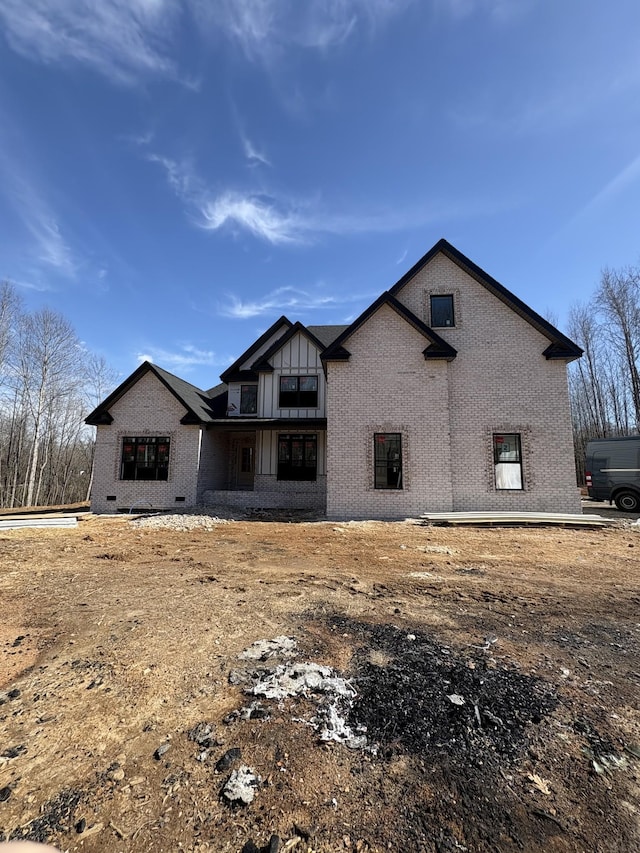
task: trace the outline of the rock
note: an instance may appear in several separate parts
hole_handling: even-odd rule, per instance
[[[8,800],[11,795],[11,791],[10,787],[6,786],[0,789],[0,803]]]
[[[277,853],[280,849],[281,844],[281,840],[277,834],[273,834],[270,839],[268,844],[266,848],[266,853]]]
[[[228,725],[232,724],[238,720],[240,716],[240,711],[234,710],[225,715],[222,720],[223,724]]]
[[[6,694],[8,698],[8,699],[13,700],[19,698],[21,694],[21,691],[17,688],[15,688],[11,690]]]
[[[214,728],[213,724],[205,722],[200,722],[193,728],[187,732],[188,739],[194,742],[206,749],[211,747],[214,743]]]
[[[245,660],[256,660],[265,661],[270,658],[278,656],[281,657],[295,657],[296,653],[297,644],[294,638],[285,636],[279,636],[269,640],[258,640],[238,655],[239,658]]]
[[[215,766],[216,772],[223,772],[227,770],[237,761],[241,758],[241,750],[238,748],[231,748],[225,752],[221,758],[217,762]]]
[[[77,834],[80,834],[84,832],[86,828],[86,818],[82,818],[76,822],[75,826],[75,830]]]
[[[309,841],[311,834],[311,830],[295,822],[293,828],[295,834],[301,838],[305,841]]]
[[[250,839],[244,844],[242,848],[241,853],[260,853],[260,850],[254,842]]]
[[[117,768],[110,774],[112,779],[116,781],[122,781],[125,776],[125,771],[121,768]]]
[[[154,753],[154,758],[159,761],[165,753],[170,749],[171,744],[165,742],[156,749]]]
[[[1,753],[0,752],[0,757],[3,758],[10,759],[15,758],[27,751],[27,747],[23,745],[8,748]]]
[[[242,764],[238,769],[233,771],[222,791],[222,794],[229,803],[239,803],[247,805],[253,801],[256,789],[260,784],[262,780],[260,776],[254,772],[252,768]]]

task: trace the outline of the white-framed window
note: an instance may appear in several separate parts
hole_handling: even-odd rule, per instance
[[[524,486],[522,459],[522,442],[520,433],[493,433],[492,438],[493,449],[494,481],[496,490],[523,490]]]

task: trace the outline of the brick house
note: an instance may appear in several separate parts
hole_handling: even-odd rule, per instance
[[[97,426],[92,509],[98,513],[137,507],[172,508],[202,504],[274,508],[318,508],[335,518],[404,518],[430,511],[499,510],[580,512],[573,457],[566,364],[582,354],[580,348],[443,239],[349,326],[306,326],[282,316],[221,375],[222,383],[206,392],[146,361],[88,416],[86,423]]]

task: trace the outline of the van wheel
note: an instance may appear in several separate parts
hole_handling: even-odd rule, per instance
[[[636,493],[631,491],[623,491],[618,493],[617,493],[614,499],[616,506],[619,510],[627,512],[637,512],[640,508],[640,499]]]

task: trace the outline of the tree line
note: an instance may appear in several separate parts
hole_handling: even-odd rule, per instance
[[[604,268],[596,291],[587,303],[574,306],[569,315],[568,335],[584,349],[584,356],[570,365],[569,378],[575,453],[579,484],[584,482],[584,464],[586,445],[590,439],[639,434],[640,430],[640,267],[630,266],[618,269]]]
[[[88,352],[65,317],[49,308],[28,312],[15,288],[9,283],[0,284],[0,507],[13,507],[64,504],[87,500],[91,486],[94,440],[94,429],[84,426],[84,417],[115,384],[116,376],[103,358]]]

